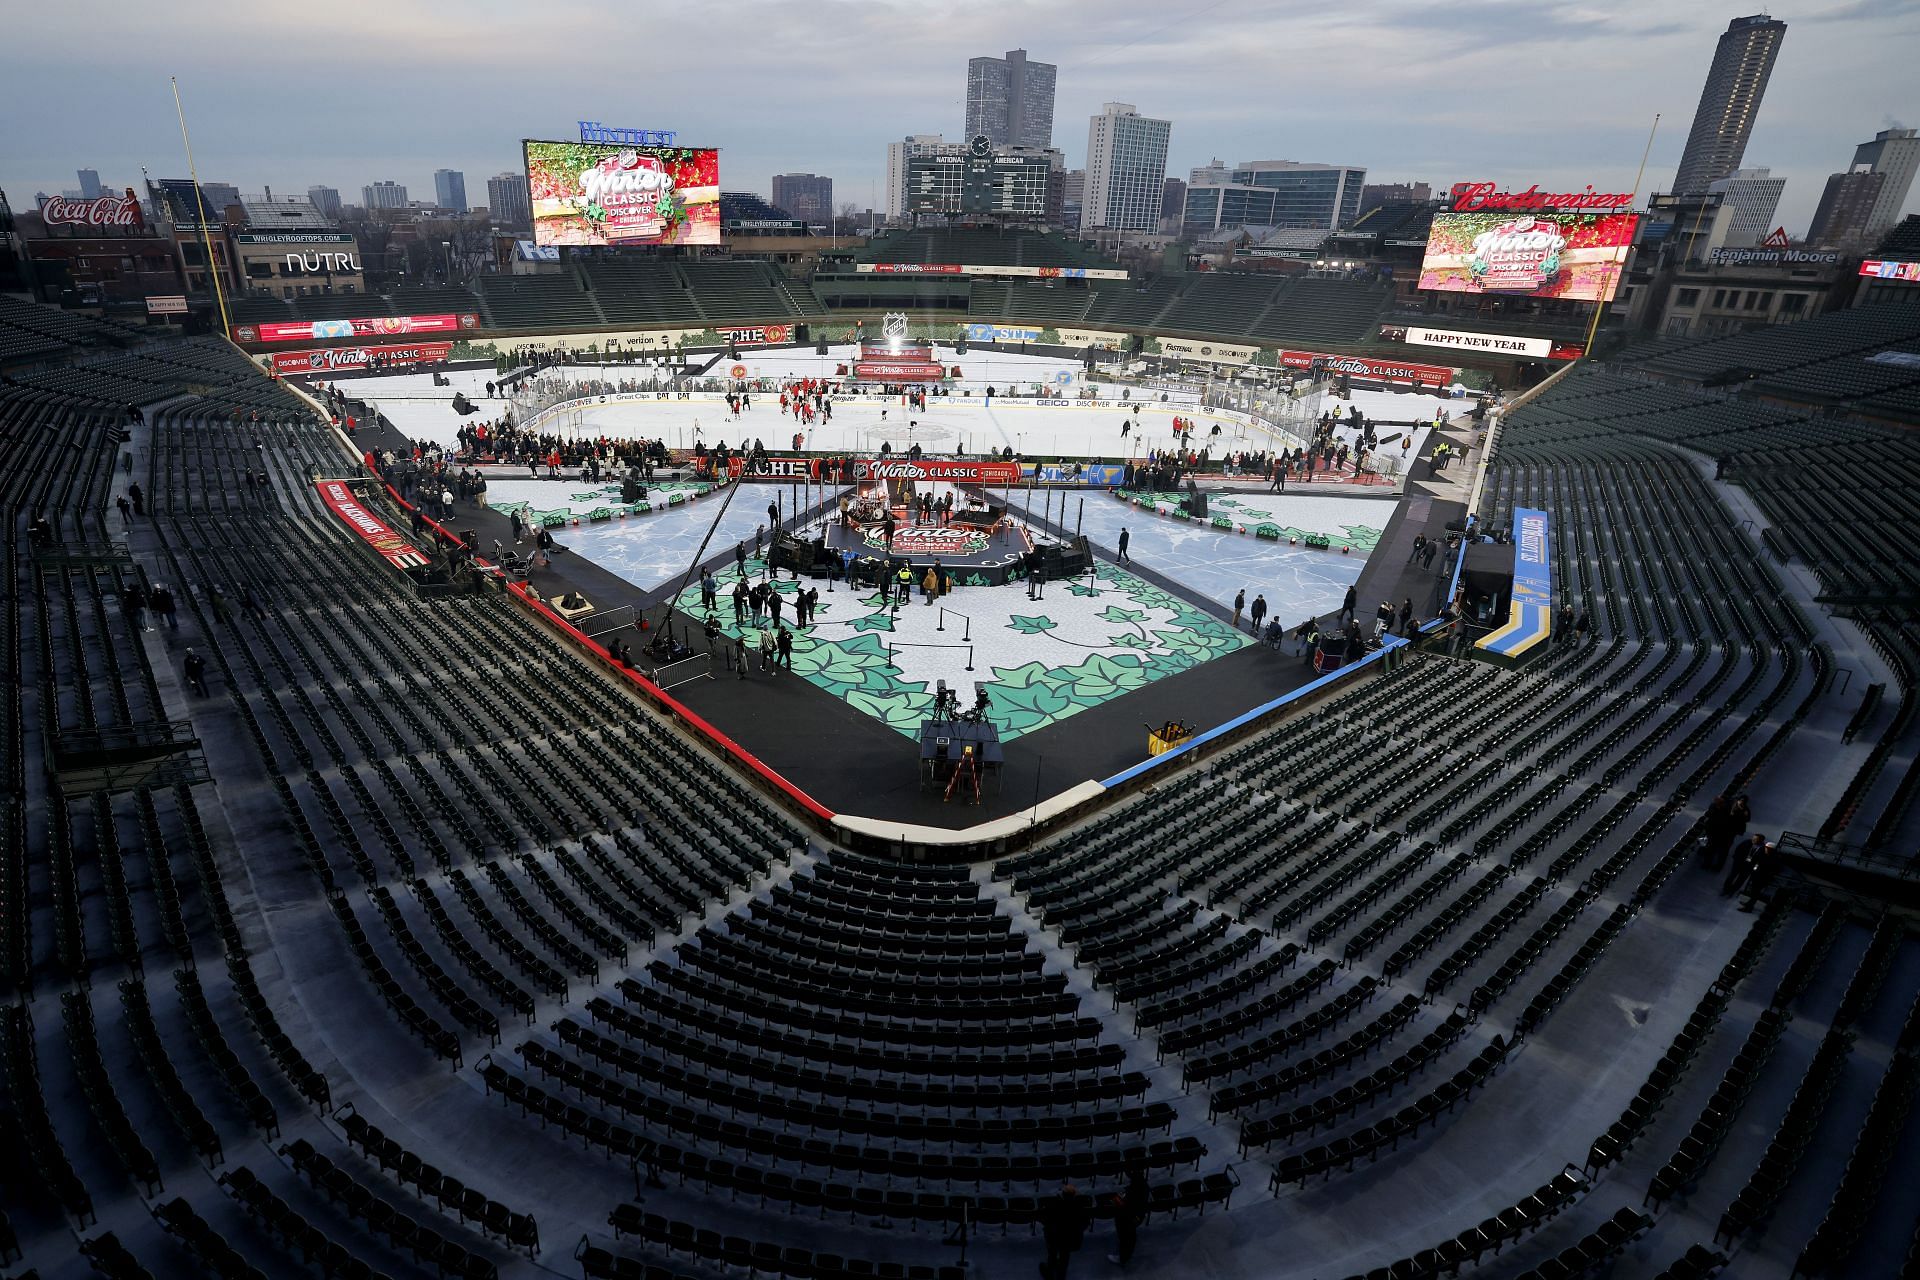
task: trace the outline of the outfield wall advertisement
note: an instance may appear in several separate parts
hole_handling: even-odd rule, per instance
[[[263,322],[233,326],[233,338],[241,342],[275,342],[310,341],[345,338],[384,338],[428,334],[451,333],[478,328],[479,316],[473,313],[449,314],[409,316],[379,316],[347,319],[288,322]]]
[[[1595,213],[1547,208],[1520,212],[1503,209],[1437,213],[1433,218],[1418,287],[1423,290],[1512,295],[1605,302],[1614,296],[1633,239],[1637,215],[1617,212]]]
[[[523,145],[532,203],[534,239],[539,246],[612,246],[721,245],[719,155],[715,149],[668,146],[627,146],[565,141],[524,140]]]

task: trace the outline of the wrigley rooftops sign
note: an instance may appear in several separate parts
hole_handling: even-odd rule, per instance
[[[1709,262],[1714,265],[1832,265],[1840,261],[1839,252],[1820,252],[1801,249],[1733,248],[1716,248],[1710,251]]]

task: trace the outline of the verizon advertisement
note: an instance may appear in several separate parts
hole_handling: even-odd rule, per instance
[[[429,558],[367,509],[346,483],[336,480],[316,482],[316,487],[327,506],[377,553],[395,568],[403,570],[425,567],[430,563]]]
[[[1411,327],[1406,329],[1404,340],[1410,344],[1441,347],[1479,353],[1543,358],[1549,356],[1554,345],[1550,339]]]
[[[366,370],[376,362],[388,366],[443,362],[451,356],[452,343],[421,343],[329,348],[294,352],[274,352],[271,356],[273,371],[284,376]]]
[[[414,316],[382,316],[347,319],[291,322],[268,322],[233,326],[233,338],[240,342],[274,342],[307,341],[348,338],[381,338],[408,335],[456,332],[478,328],[479,315],[469,313]]]
[[[1277,354],[1282,367],[1306,369],[1321,361],[1327,371],[1357,377],[1386,381],[1412,382],[1424,385],[1445,385],[1452,381],[1454,370],[1450,367],[1287,350],[1282,350]]]

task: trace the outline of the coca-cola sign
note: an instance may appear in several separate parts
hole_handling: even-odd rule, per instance
[[[139,227],[145,225],[139,203],[129,188],[123,195],[103,195],[90,199],[70,199],[58,196],[49,198],[39,211],[47,226],[81,226],[94,228]]]
[[[295,375],[362,370],[371,366],[376,358],[384,365],[406,365],[444,361],[450,357],[452,343],[421,343],[422,344],[341,347],[292,352],[274,352],[271,357],[274,371],[284,375]]]

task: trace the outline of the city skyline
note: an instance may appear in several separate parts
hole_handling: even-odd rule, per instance
[[[1213,10],[1174,23],[1162,11],[1124,2],[1088,30],[1065,4],[983,5],[930,32],[901,11],[862,10],[859,25],[891,55],[870,77],[837,77],[834,44],[806,39],[807,16],[768,5],[722,66],[664,68],[648,97],[696,105],[666,113],[607,90],[621,48],[565,41],[567,27],[590,11],[561,0],[530,24],[522,11],[481,4],[448,29],[446,6],[396,0],[377,11],[384,30],[431,30],[460,54],[444,68],[408,66],[408,75],[460,95],[460,113],[414,115],[397,129],[374,93],[399,56],[355,39],[353,21],[313,34],[308,59],[256,69],[215,63],[204,37],[216,19],[131,10],[116,17],[141,38],[102,45],[71,11],[27,10],[1,59],[0,102],[21,119],[56,89],[62,64],[82,60],[102,70],[97,93],[11,137],[0,181],[16,208],[73,186],[77,168],[96,169],[108,191],[186,170],[163,68],[178,72],[202,177],[253,192],[329,186],[351,194],[381,177],[427,192],[436,167],[491,174],[518,167],[521,137],[570,137],[579,118],[677,130],[684,141],[721,147],[723,186],[766,194],[778,172],[833,173],[838,202],[883,207],[885,143],[909,134],[948,132],[963,114],[968,56],[1016,47],[1059,68],[1055,121],[1084,121],[1109,100],[1138,101],[1175,125],[1167,170],[1176,175],[1219,155],[1351,161],[1382,182],[1484,180],[1507,184],[1628,189],[1655,110],[1663,115],[1641,192],[1667,189],[1675,172],[1716,41],[1739,8],[1683,11],[1633,0],[1601,12],[1569,5],[1539,6],[1517,23],[1510,5],[1470,2],[1440,11],[1400,0],[1328,13],[1247,19]],[[1787,179],[1778,216],[1796,234],[1808,226],[1826,179],[1864,137],[1920,117],[1904,55],[1920,27],[1913,5],[1861,0],[1775,14],[1791,26],[1741,163]],[[1290,62],[1346,61],[1355,47],[1393,71],[1360,96],[1322,94],[1311,77],[1257,75],[1257,64],[1278,47]],[[257,128],[259,102],[305,94],[328,100],[335,125],[298,149]],[[515,68],[562,45],[576,65],[564,83],[587,86],[566,95]],[[1608,92],[1585,97],[1577,125],[1537,108],[1575,74]],[[264,39],[277,28],[270,15],[244,10],[230,36]],[[1070,168],[1086,164],[1079,129],[1057,134]],[[786,72],[807,83],[812,112],[793,111]],[[469,101],[474,75],[489,78],[489,93]],[[370,92],[354,94],[342,76],[363,78]]]

